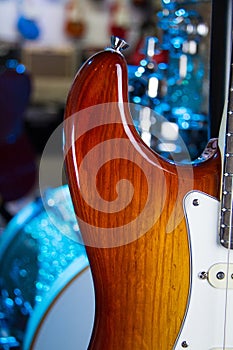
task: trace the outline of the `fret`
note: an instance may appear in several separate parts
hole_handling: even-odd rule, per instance
[[[232,133],[233,133],[233,115],[232,113],[228,119],[227,132]]]
[[[222,201],[221,213],[220,230],[220,240],[223,245],[227,248],[228,248],[230,242],[230,244],[231,250],[233,247],[233,236],[232,229],[233,225],[232,206],[232,194],[231,192],[227,192],[227,194],[223,194]]]
[[[233,137],[229,137],[229,135],[226,139],[226,153],[233,153]]]
[[[230,191],[229,191],[224,190],[223,193],[225,195],[229,194],[230,196],[232,192]]]
[[[225,190],[226,191],[230,193],[231,193],[232,189],[232,178],[230,177],[225,177],[223,183],[223,188],[222,186],[223,194]]]
[[[225,212],[224,213],[228,211],[230,212],[231,210],[232,209],[228,208],[223,207],[221,210],[223,211],[221,212]]]
[[[228,157],[226,156],[225,158],[224,171],[223,175],[226,177],[232,176],[233,172],[233,157],[229,156]],[[228,153],[227,151],[227,154],[232,154],[232,152]]]
[[[226,162],[225,169],[224,168],[225,173],[223,174],[225,178],[226,177],[232,177],[233,173],[233,158],[227,158],[231,161]]]
[[[226,194],[228,195],[223,195],[222,200],[222,204],[221,209],[225,208],[230,209],[231,207],[232,199],[231,201],[232,195],[231,193]]]
[[[229,227],[229,226],[231,222],[231,208],[227,209],[222,213],[222,216],[221,227]]]
[[[220,227],[220,241],[223,246],[227,248],[228,248],[230,242],[230,247],[232,250],[233,244],[233,239],[231,238],[229,241],[229,237],[232,237],[231,231],[230,229],[229,231],[229,227],[223,227],[225,228]]]

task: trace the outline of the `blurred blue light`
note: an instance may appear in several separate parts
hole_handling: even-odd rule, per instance
[[[25,72],[26,68],[23,64],[18,64],[16,67],[16,72],[20,74],[21,74]]]
[[[168,65],[165,63],[162,62],[158,64],[158,68],[162,70],[163,70],[167,69]]]
[[[6,67],[12,69],[16,68],[16,67],[18,63],[19,62],[15,59],[8,59],[5,64],[6,64]]]
[[[6,306],[8,307],[12,307],[14,304],[13,300],[10,298],[6,298],[5,301]]]
[[[136,96],[133,98],[133,102],[137,104],[141,102],[141,98],[138,96]]]
[[[185,10],[181,8],[182,9],[177,10],[175,13],[176,15],[180,17],[185,15],[186,13],[186,11]]]
[[[147,64],[147,60],[143,59],[140,61],[140,65],[142,66],[146,66]]]

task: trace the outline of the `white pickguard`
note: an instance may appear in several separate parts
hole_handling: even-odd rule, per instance
[[[225,267],[227,273],[228,261],[233,264],[233,252],[223,247],[219,242],[218,231],[219,203],[217,200],[201,192],[193,191],[186,195],[184,202],[184,206],[189,234],[191,257],[191,285],[190,290],[189,303],[181,331],[173,350],[181,350],[185,349],[192,350],[233,350],[233,295],[231,271],[230,270],[229,277],[230,288],[222,288],[221,283],[226,283],[216,278],[216,284],[215,288],[207,279],[201,279],[198,275],[202,272],[206,272],[210,271],[209,275],[215,276],[217,271]],[[193,202],[194,200],[198,200],[199,205],[194,205],[197,201]],[[213,266],[219,264],[215,270]],[[229,268],[232,269],[232,264]]]

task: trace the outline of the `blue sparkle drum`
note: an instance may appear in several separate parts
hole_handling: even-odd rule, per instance
[[[57,188],[46,190],[43,195],[20,211],[10,222],[2,234],[0,242],[0,349],[45,350],[55,349],[60,350],[86,350],[90,340],[94,319],[94,311],[95,307],[93,282],[85,249],[81,242],[81,238],[69,192],[68,185]]]

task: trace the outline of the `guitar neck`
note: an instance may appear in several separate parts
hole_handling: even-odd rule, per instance
[[[225,117],[225,143],[222,156],[223,158],[223,163],[222,186],[221,204],[220,223],[220,240],[223,246],[227,248],[233,249],[233,245],[232,224],[232,213],[233,209],[232,205],[233,195],[232,197],[233,189],[233,63],[231,58],[231,64],[229,86],[229,91],[227,109]]]

